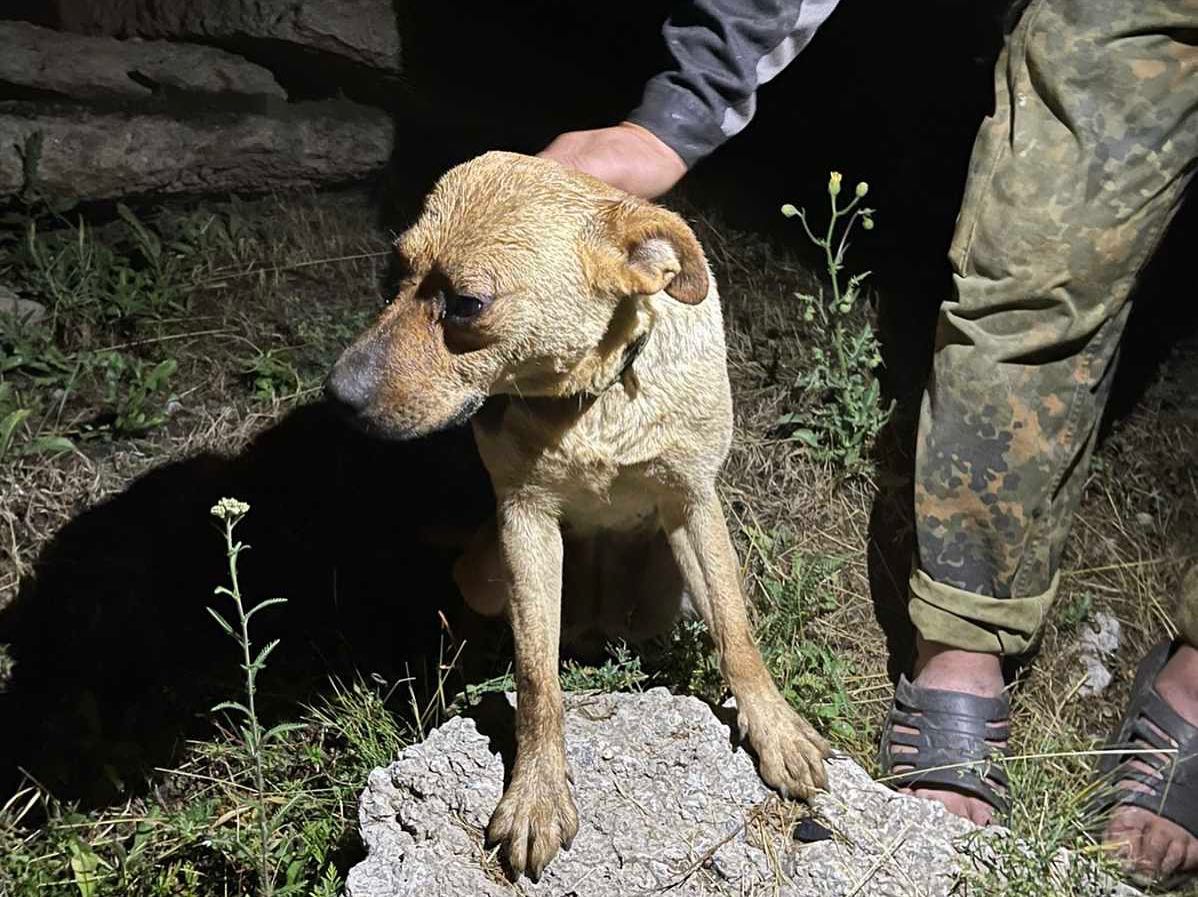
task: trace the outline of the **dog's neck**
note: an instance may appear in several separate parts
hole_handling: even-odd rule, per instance
[[[622,382],[625,390],[630,396],[634,396],[639,386],[633,366],[643,350],[650,337],[652,330],[651,323],[648,328],[641,332],[623,347],[621,364],[614,376],[604,384],[588,387],[584,392],[596,398],[611,388],[618,382]]]
[[[565,397],[596,398],[609,390],[618,382],[622,382],[630,396],[634,395],[637,387],[634,365],[648,341],[654,326],[655,314],[644,300],[638,297],[627,297],[613,315],[608,331],[601,342],[582,359],[558,386],[558,396]]]

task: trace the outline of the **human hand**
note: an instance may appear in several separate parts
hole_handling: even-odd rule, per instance
[[[538,154],[589,174],[629,193],[650,199],[660,196],[676,184],[687,173],[687,167],[677,153],[648,130],[630,122],[622,122],[615,126],[592,130],[570,132],[560,135]]]

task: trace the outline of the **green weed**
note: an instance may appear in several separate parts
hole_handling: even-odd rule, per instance
[[[1075,593],[1063,606],[1058,625],[1063,632],[1071,632],[1075,630],[1088,620],[1093,612],[1094,598],[1093,594],[1087,591]]]
[[[592,692],[639,691],[650,678],[642,669],[640,657],[632,652],[625,643],[619,642],[608,646],[609,656],[600,666],[583,665],[567,659],[560,674],[561,686],[566,692]]]
[[[568,658],[562,665],[558,676],[562,690],[569,693],[593,693],[642,690],[654,677],[642,668],[642,658],[622,642],[612,642],[605,647],[609,655],[600,665],[584,664]],[[452,713],[476,704],[486,695],[511,693],[516,690],[515,678],[509,669],[502,673],[477,683],[467,683],[451,704]]]
[[[31,219],[19,244],[0,258],[0,270],[21,295],[45,307],[43,321],[18,320],[15,315],[0,315],[0,419],[5,422],[0,458],[66,451],[79,439],[140,436],[164,424],[176,360],[169,357],[148,358],[128,350],[130,345],[152,344],[156,339],[138,335],[170,314],[185,310],[190,250],[184,244],[166,243],[126,206],[117,207],[124,243],[103,240],[82,220],[57,230],[44,231]],[[80,414],[79,405],[91,405],[92,414]]]
[[[958,890],[965,897],[1099,897],[1114,894],[1119,875],[1114,857],[1096,842],[1091,808],[1093,755],[1081,743],[1063,743],[1051,735],[1035,743],[1034,749],[1005,762],[1011,785],[1011,814],[1005,821],[1010,831],[980,831],[966,836],[960,845],[974,867],[964,872]]]
[[[853,314],[862,298],[861,286],[870,273],[863,272],[844,278],[844,261],[849,245],[849,237],[858,221],[865,230],[874,229],[874,210],[858,206],[869,190],[865,182],[858,183],[854,197],[844,208],[838,205],[842,175],[832,171],[828,186],[832,210],[826,231],[817,236],[812,229],[805,211],[787,203],[782,208],[783,215],[799,219],[809,240],[823,250],[831,295],[820,288],[816,294],[796,293],[805,322],[814,326],[825,344],[812,347],[805,373],[797,380],[808,404],[804,409],[781,416],[777,422],[789,432],[789,438],[803,443],[818,461],[835,464],[850,475],[870,470],[869,451],[876,437],[892,415],[893,403],[883,406],[879,383],[873,373],[882,361],[879,346],[871,325]]]
[[[285,603],[286,599],[277,597],[264,600],[247,609],[239,586],[238,559],[247,546],[235,539],[235,529],[249,511],[249,506],[233,499],[223,499],[212,508],[212,514],[223,523],[230,585],[216,588],[216,594],[231,599],[236,609],[235,625],[213,608],[207,608],[213,618],[242,651],[245,691],[244,702],[225,701],[212,708],[213,713],[224,711],[241,720],[238,744],[243,748],[253,783],[249,798],[257,826],[257,839],[239,838],[229,843],[230,847],[247,860],[252,860],[257,869],[259,892],[269,897],[276,892],[277,868],[274,847],[291,804],[285,803],[279,808],[269,806],[265,773],[267,754],[281,737],[301,726],[284,722],[267,730],[262,726],[256,708],[257,678],[279,641],[270,641],[255,653],[249,632],[249,622],[255,614],[268,607]]]
[[[709,632],[702,620],[695,618],[684,618],[675,625],[661,653],[659,663],[653,671],[653,682],[664,684],[674,690],[693,695],[712,703],[721,704],[727,694],[727,688]]]
[[[168,419],[164,409],[168,394],[169,381],[177,369],[176,359],[169,358],[152,365],[135,357],[109,351],[87,357],[87,364],[101,374],[103,385],[102,399],[111,416],[105,426],[114,434],[126,436],[140,435],[161,425]]]
[[[847,657],[809,632],[819,619],[839,608],[840,602],[834,587],[846,560],[838,557],[808,554],[790,549],[786,534],[766,532],[754,526],[745,530],[750,542],[750,556],[760,569],[755,579],[761,592],[755,629],[764,659],[786,699],[802,713],[820,723],[822,728],[844,741],[861,737],[855,709],[846,692],[846,680],[853,672]]]
[[[295,365],[285,350],[269,349],[265,351],[255,350],[256,354],[243,363],[240,373],[243,379],[250,385],[255,398],[266,401],[297,395],[305,388],[305,384]]]

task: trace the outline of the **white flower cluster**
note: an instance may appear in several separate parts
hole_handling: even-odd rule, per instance
[[[247,503],[241,501],[233,498],[221,498],[211,509],[211,514],[221,520],[236,520],[243,516],[249,511],[250,507]]]

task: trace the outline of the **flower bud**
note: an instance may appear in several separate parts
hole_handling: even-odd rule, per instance
[[[862,221],[862,227],[866,230],[872,230],[874,227],[874,220],[868,217],[864,217]]]
[[[781,207],[781,213],[788,218],[796,217],[799,213],[797,208],[793,204],[787,203]]]
[[[834,197],[838,195],[841,187],[842,175],[840,172],[834,171],[830,173],[828,188],[829,194]]]
[[[855,194],[859,199],[865,197],[868,192],[869,186],[867,182],[862,181],[857,184]]]

